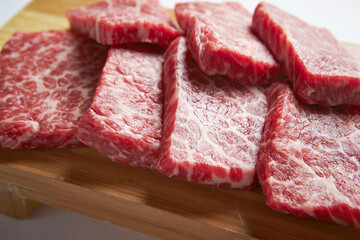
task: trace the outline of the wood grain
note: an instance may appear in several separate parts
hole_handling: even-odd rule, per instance
[[[16,186],[13,186],[7,183],[1,182],[0,183],[0,213],[15,218],[21,219],[26,217],[32,213],[35,208],[36,208],[37,204],[36,202],[29,199],[24,198],[17,195],[18,189]]]
[[[17,188],[18,197],[33,200],[69,210],[123,226],[165,239],[320,239],[360,239],[360,230],[358,229],[318,222],[312,219],[300,218],[272,211],[266,206],[265,199],[259,186],[250,191],[245,191],[216,188],[169,178],[154,171],[138,169],[112,162],[106,157],[92,149],[87,147],[65,150],[42,149],[30,150],[16,150],[0,149],[0,180]],[[35,0],[17,15],[0,30],[0,42],[1,46],[8,40],[12,33],[18,30],[29,31],[35,31],[51,29],[68,29],[68,23],[64,15],[67,9],[90,3],[94,1],[83,1],[59,0],[55,1],[41,0]],[[360,56],[360,45],[346,44],[347,48]]]

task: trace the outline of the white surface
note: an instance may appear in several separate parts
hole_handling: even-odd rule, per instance
[[[34,239],[38,240],[47,239],[57,240],[78,239],[85,239],[89,240],[96,239],[108,240],[112,239],[141,240],[150,240],[155,238],[104,222],[56,208],[43,205],[40,205],[35,211],[33,215],[24,220],[17,220],[1,215],[0,216],[0,240]],[[267,1],[274,4],[316,26],[328,28],[335,36],[338,40],[360,44],[360,0],[323,0],[303,1],[271,0]],[[27,3],[30,0],[0,0],[0,27]],[[248,10],[252,12],[259,1],[239,0]],[[176,1],[160,0],[165,7],[170,8],[174,7]],[[213,0],[211,2],[220,2]]]
[[[360,0],[311,0],[313,1],[295,0],[291,1],[287,0],[268,0],[267,2],[274,4],[291,13],[316,26],[328,28],[338,40],[360,44],[360,29],[359,25],[360,21]],[[30,0],[0,0],[0,27],[19,10]],[[251,12],[252,12],[260,1],[256,0],[236,0]],[[181,2],[183,1],[167,0],[159,0],[166,8],[173,8],[176,2]],[[222,2],[218,0],[208,0],[211,2]]]
[[[360,44],[360,0],[310,0],[295,0],[291,1],[287,0],[267,0],[266,2],[276,5],[292,14],[297,16],[311,24],[320,27],[325,27],[331,31],[338,40],[348,42],[356,43]],[[258,0],[234,0],[240,3],[251,12],[253,12],[260,1]],[[183,2],[181,1],[177,1],[159,0],[166,8],[172,8],[175,6],[175,2]],[[209,2],[222,2],[217,0],[209,0]],[[186,0],[190,2],[194,0]]]
[[[0,214],[0,240],[43,240],[71,240],[73,239],[80,240],[84,239],[89,240],[111,240],[115,239],[124,240],[156,240],[156,238],[137,232],[102,221],[94,219],[67,211],[44,205],[40,205],[28,218],[21,220],[14,219]]]
[[[31,1],[29,0],[0,0],[0,27],[1,27],[11,18],[19,11]]]

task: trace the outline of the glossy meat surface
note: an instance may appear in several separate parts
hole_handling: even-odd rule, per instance
[[[263,136],[261,141],[257,169],[259,179],[268,204],[273,209],[284,212],[288,212],[300,216],[313,217],[320,220],[345,225],[360,227],[360,107],[343,106],[339,107],[326,107],[306,105],[298,100],[289,86],[285,84],[273,84],[266,92],[269,104],[269,111],[266,117]]]
[[[191,181],[218,186],[249,189],[254,183],[255,179],[255,167],[264,119],[267,109],[263,86],[247,86],[220,76],[208,77],[201,72],[192,58],[190,53],[187,49],[185,38],[181,37],[172,42],[165,55],[164,72],[164,92],[165,96],[163,133],[161,146],[162,156],[155,169],[169,176],[175,176]]]
[[[170,44],[173,39],[180,35],[180,32],[176,29],[167,12],[160,4],[157,0],[105,0],[93,4],[68,11],[67,16],[70,22],[71,30],[79,34],[84,34],[102,44],[107,45],[111,45],[124,43],[141,42],[151,43],[166,47]]]
[[[281,70],[270,52],[266,47],[251,31],[251,14],[239,4],[234,2],[217,3],[201,2],[192,2],[190,3],[177,3],[175,9],[175,13],[180,26],[184,29],[188,42],[188,47],[199,67],[205,74],[212,76],[216,74],[225,75],[231,79],[235,79],[246,84],[267,84],[278,78]]]
[[[162,111],[163,103],[162,80],[163,49],[159,48],[154,45],[136,44],[122,45],[122,47],[112,47],[109,51],[109,55],[98,87],[91,106],[87,111],[80,123],[79,140],[103,153],[115,161],[138,167],[147,168],[152,168],[158,158],[162,126]]]
[[[60,148],[80,145],[76,138],[78,131],[78,121],[90,104],[94,92],[107,56],[107,49],[94,41],[65,31],[47,31],[43,32],[31,33],[16,32],[3,47],[0,56],[0,146],[13,149],[46,147],[51,148]]]
[[[359,60],[349,54],[337,41],[327,29],[315,27],[288,13],[270,4],[262,3],[257,7],[253,16],[252,27],[257,34],[270,49],[279,62],[283,63],[288,76],[293,85],[295,91],[304,102],[311,104],[318,104],[326,106],[332,106],[344,104],[360,105],[360,64]]]

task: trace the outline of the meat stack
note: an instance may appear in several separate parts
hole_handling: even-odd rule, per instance
[[[175,8],[176,17],[185,35],[175,27],[165,9],[155,0],[106,0],[67,12],[72,32],[97,40],[98,44],[84,37],[60,30],[32,34],[16,33],[4,47],[0,56],[0,145],[7,148],[66,147],[79,145],[77,139],[105,154],[115,161],[138,167],[158,170],[166,175],[215,186],[249,189],[255,184],[257,174],[269,206],[276,210],[360,228],[360,73],[359,62],[345,51],[327,30],[314,27],[270,4],[260,3],[253,16],[239,4],[230,2],[221,4],[199,2],[177,4]],[[111,45],[104,69],[107,48],[99,44]],[[30,66],[25,70],[19,56]],[[11,68],[3,68],[5,61],[10,62]],[[31,61],[33,54],[36,61]]]

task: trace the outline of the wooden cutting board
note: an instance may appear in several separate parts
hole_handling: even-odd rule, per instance
[[[200,185],[166,177],[154,171],[138,169],[112,162],[105,156],[88,147],[65,150],[16,150],[0,149],[0,193],[8,192],[21,198],[29,199],[69,210],[126,227],[138,231],[166,239],[327,239],[360,239],[360,229],[351,228],[318,222],[312,219],[305,219],[272,211],[266,206],[265,199],[259,186],[250,191],[223,189]],[[19,13],[0,30],[0,47],[4,44],[16,30],[35,31],[53,29],[68,29],[69,26],[65,16],[65,10],[87,4],[95,1],[65,0],[35,0]],[[343,44],[353,53],[360,57],[360,46],[352,44]]]

